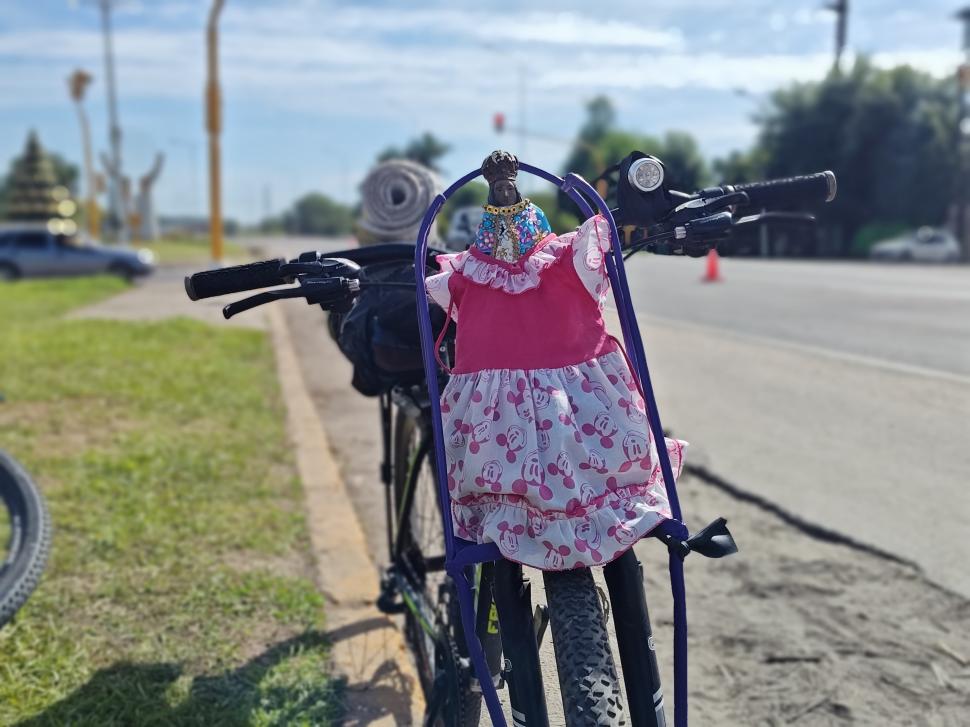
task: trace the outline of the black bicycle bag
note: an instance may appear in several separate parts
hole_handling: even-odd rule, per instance
[[[346,313],[332,312],[330,318],[330,329],[341,351],[354,366],[352,386],[364,396],[376,396],[386,392],[396,385],[419,384],[425,379],[420,345],[415,290],[411,287],[365,287]],[[414,284],[414,264],[396,261],[367,265],[360,273],[360,282],[386,282]],[[436,335],[444,324],[445,314],[438,307],[431,306],[431,318]]]

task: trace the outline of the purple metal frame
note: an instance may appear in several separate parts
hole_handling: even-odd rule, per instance
[[[475,170],[463,176],[432,201],[424,217],[418,236],[415,253],[415,272],[417,284],[417,304],[422,351],[432,411],[432,421],[439,494],[445,535],[446,559],[445,568],[456,584],[463,628],[471,659],[493,724],[502,727],[507,725],[475,628],[472,565],[502,559],[496,544],[478,545],[455,536],[450,515],[437,368],[434,338],[425,286],[427,241],[430,229],[445,202],[455,191],[480,175],[480,170]],[[643,344],[630,297],[617,227],[608,207],[592,186],[578,175],[570,174],[563,179],[531,165],[520,163],[519,169],[555,184],[575,202],[587,219],[595,214],[591,200],[609,224],[613,255],[607,258],[607,266],[627,351],[643,390],[650,427],[659,445],[657,449],[671,507],[673,519],[662,523],[662,530],[686,541],[689,532],[683,522],[675,480],[666,447],[662,445],[664,435],[650,378]],[[674,727],[687,727],[687,636],[685,591],[682,558],[671,551],[669,559],[669,568],[674,607]]]

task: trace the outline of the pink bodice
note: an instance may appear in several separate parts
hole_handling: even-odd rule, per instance
[[[578,276],[570,256],[562,253],[542,273],[541,284],[513,296],[503,289],[473,282],[464,276],[454,274],[449,281],[449,294],[462,319],[457,331],[455,373],[468,373],[485,369],[519,369],[556,368],[585,361],[616,350],[616,345],[607,333],[599,306]],[[491,265],[497,265],[514,274],[521,271],[530,257],[550,245],[563,244],[551,234],[515,263],[496,261],[474,248],[469,251],[470,255]]]

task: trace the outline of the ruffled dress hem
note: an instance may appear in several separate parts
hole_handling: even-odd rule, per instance
[[[645,482],[611,488],[599,496],[584,501],[578,497],[568,502],[565,511],[539,509],[526,495],[503,493],[498,494],[478,492],[451,499],[451,512],[457,536],[478,544],[495,543],[505,558],[540,570],[562,570],[605,565],[620,556],[671,516],[658,463]],[[687,443],[679,440],[665,439],[675,477],[679,477],[683,460],[683,450]]]

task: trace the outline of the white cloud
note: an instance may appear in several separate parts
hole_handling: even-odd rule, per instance
[[[877,64],[884,67],[890,67],[903,64],[907,64],[939,77],[953,75],[958,65],[962,60],[962,55],[957,49],[935,48],[933,49],[902,49],[889,52],[879,52],[872,55],[872,60]]]
[[[261,7],[229,6],[226,12],[227,27],[242,30],[258,28],[264,33],[280,32],[289,35],[298,34],[301,29],[314,29],[314,37],[408,35],[427,42],[443,40],[459,44],[466,40],[492,43],[510,51],[531,50],[537,45],[579,45],[583,47],[635,47],[680,50],[685,42],[680,29],[654,27],[634,21],[570,12],[542,12],[457,8],[426,9],[397,7],[373,8],[328,8],[315,5],[292,5],[283,7]]]
[[[751,139],[751,123],[724,117],[704,101],[684,105],[683,99],[717,97],[739,86],[759,95],[790,81],[820,79],[831,66],[831,52],[770,52],[762,43],[732,54],[719,45],[737,36],[730,24],[706,25],[701,38],[687,38],[674,24],[659,25],[660,13],[643,13],[639,2],[604,15],[597,9],[546,12],[446,6],[434,9],[336,7],[314,2],[243,4],[228,2],[223,19],[220,52],[227,126],[235,114],[258,108],[264,116],[298,114],[321,120],[319,128],[307,131],[307,137],[320,140],[338,123],[368,122],[373,129],[384,125],[398,134],[431,130],[456,143],[455,167],[464,166],[478,146],[495,142],[488,124],[494,111],[506,111],[513,127],[519,123],[519,72],[527,74],[527,116],[530,127],[552,135],[571,136],[582,117],[581,101],[599,92],[611,92],[625,116],[642,119],[642,131],[662,132],[658,124],[678,125],[700,136],[705,148],[725,149]],[[204,7],[190,2],[131,2],[115,33],[119,91],[124,109],[151,107],[147,102],[187,102],[200,113],[205,72]],[[102,47],[95,13],[91,8],[89,29],[0,29],[0,107],[7,109],[54,109],[60,114],[68,113],[65,77],[78,65],[95,74],[91,106],[103,106]],[[938,75],[950,74],[960,54],[933,47],[877,53],[873,59],[882,66],[905,62]],[[832,22],[831,13],[803,7],[777,16],[791,34],[798,25]],[[528,142],[540,163],[563,157],[562,144]],[[162,122],[152,128],[151,114],[138,114],[146,135],[162,142],[170,135]],[[665,99],[679,94],[684,112],[676,115],[664,108]],[[386,141],[367,138],[354,143],[368,150]],[[730,7],[726,0],[706,0],[710,8]],[[352,167],[341,179],[359,176],[362,170]],[[775,5],[765,4],[766,28]]]

